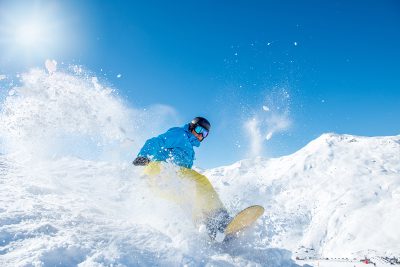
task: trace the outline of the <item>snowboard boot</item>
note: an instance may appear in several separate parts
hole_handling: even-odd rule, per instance
[[[209,214],[205,222],[206,226],[207,232],[211,239],[217,241],[217,242],[221,242],[225,239],[225,235],[224,232],[226,227],[232,219],[228,213],[226,209],[219,209]]]

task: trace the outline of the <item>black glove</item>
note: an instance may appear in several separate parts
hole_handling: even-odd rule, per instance
[[[150,160],[146,157],[138,157],[133,161],[133,165],[138,166],[145,166],[149,164]]]

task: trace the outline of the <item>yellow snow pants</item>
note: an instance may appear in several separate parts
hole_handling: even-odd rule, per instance
[[[165,169],[165,166],[159,162],[151,162],[145,167],[144,172],[147,176],[151,190],[158,196],[178,204],[182,207],[189,208],[195,223],[203,221],[207,216],[217,210],[225,209],[217,193],[211,184],[207,177],[191,169],[181,167],[177,172],[174,168],[172,172]]]

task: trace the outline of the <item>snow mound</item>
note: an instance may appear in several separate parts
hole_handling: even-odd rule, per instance
[[[250,204],[261,204],[267,209],[262,219],[262,226],[259,227],[261,240],[266,244],[295,251],[302,247],[311,249],[315,255],[321,257],[360,257],[377,255],[384,256],[400,256],[399,227],[400,215],[400,136],[384,137],[364,137],[329,133],[322,135],[294,154],[274,159],[243,160],[229,166],[212,169],[205,172],[222,196],[222,200],[233,210],[238,210]]]
[[[155,196],[147,185],[147,179],[140,174],[141,170],[127,163],[114,163],[87,161],[74,158],[66,158],[45,162],[36,163],[27,162],[23,165],[6,156],[0,156],[0,199],[2,204],[0,208],[0,266],[11,266],[37,265],[44,266],[108,266],[112,265],[121,266],[205,266],[240,266],[255,265],[280,266],[298,266],[292,261],[290,251],[266,246],[256,246],[258,237],[254,234],[226,245],[217,244],[210,241],[206,233],[200,233],[193,225],[190,217],[175,205]]]

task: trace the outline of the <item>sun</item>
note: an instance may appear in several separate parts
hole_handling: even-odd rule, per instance
[[[33,20],[23,22],[19,25],[16,25],[14,32],[14,39],[15,43],[23,47],[39,47],[43,45],[49,41],[51,37],[50,30],[44,23],[37,19],[31,19]]]
[[[0,6],[0,56],[9,58],[12,60],[25,59],[50,56],[58,51],[63,51],[65,42],[68,31],[65,26],[65,16],[57,2],[32,1],[30,5],[19,5],[14,3],[9,5]]]

